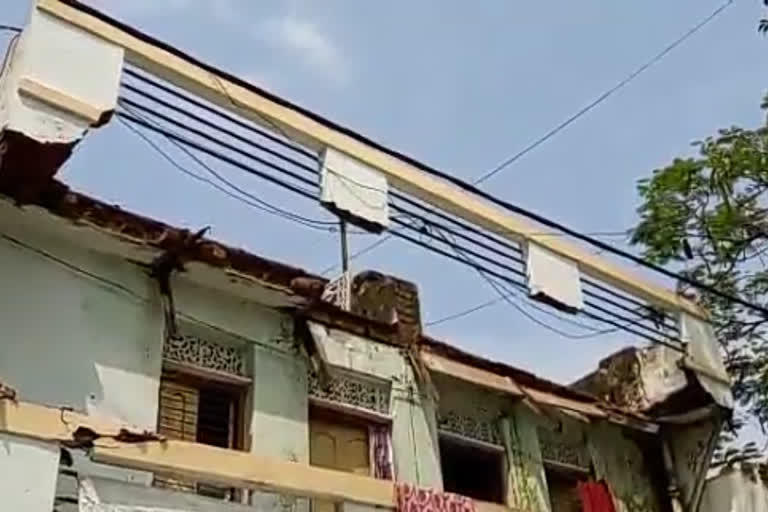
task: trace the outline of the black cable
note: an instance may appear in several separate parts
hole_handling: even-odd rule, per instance
[[[599,105],[661,60],[668,54],[712,21],[734,2],[732,0],[728,0],[707,17],[686,32],[622,80],[599,96],[594,100],[514,155],[508,158],[473,182],[473,184],[480,184],[503,170],[551,138]]]
[[[212,156],[216,157],[245,170],[253,171],[253,169],[247,167],[242,164],[214,151],[199,145],[187,139],[176,134],[155,126],[148,122],[128,115],[121,112],[117,114],[128,120],[139,124],[149,129],[162,134],[169,138],[190,146],[200,151],[207,153]],[[288,185],[287,188],[298,192],[311,199],[312,195],[308,192]],[[422,232],[411,226],[397,219],[393,219],[404,227],[413,229],[419,232]],[[442,252],[445,256],[451,257],[450,253]],[[505,278],[497,273],[495,275],[500,278]],[[525,275],[521,272],[517,271],[517,275]],[[280,182],[281,185],[286,186],[285,182]],[[524,286],[519,283],[514,283],[518,286]],[[472,255],[478,255],[473,250]],[[409,237],[404,237],[407,239],[414,240]],[[263,173],[257,173],[264,177]]]
[[[213,129],[225,134],[243,143],[267,153],[286,162],[311,172],[316,172],[316,169],[300,161],[285,155],[275,150],[237,133],[223,126],[214,124],[213,122],[169,102],[129,84],[122,84],[122,87],[168,109],[185,116],[211,129]],[[121,99],[135,105],[139,104],[121,95]],[[143,110],[151,110],[146,107],[142,107]],[[312,162],[317,162],[316,156]]]
[[[641,324],[633,319],[617,314],[589,301],[584,301],[585,307],[593,308],[636,326],[655,335],[662,335],[676,343],[680,343],[678,339],[671,336],[666,333]],[[465,258],[446,251],[405,234],[401,231],[393,232],[393,236],[403,239],[431,251],[463,264],[467,264]],[[583,313],[591,318],[599,320],[622,329],[652,342],[670,345],[670,344],[648,334],[635,330],[628,326],[608,320],[595,313],[589,313],[583,310]],[[474,263],[473,267],[481,270],[486,275],[510,284],[522,290],[528,290],[527,285],[523,282],[515,280],[508,276]],[[403,228],[417,233],[421,235],[426,234],[424,230],[400,221]],[[452,245],[443,241],[456,252],[456,248]]]
[[[425,327],[430,327],[451,321],[471,314],[497,304],[504,300],[500,297],[497,297],[468,309],[442,317],[436,320],[425,322]]]
[[[539,306],[532,300],[528,305],[541,312],[551,316],[562,322],[570,323],[584,329],[592,330],[602,334],[607,334],[616,330],[614,329],[604,330],[600,330],[573,320],[569,318],[563,317],[549,310]],[[468,249],[462,248],[460,249],[454,238],[451,238],[450,246],[456,251],[461,250],[465,258],[470,259],[466,255]],[[662,331],[653,330],[644,325],[635,322],[631,322],[656,334],[663,334]],[[446,241],[445,232],[438,232],[443,243],[450,244]],[[600,308],[604,312],[618,317],[619,318],[624,318],[611,311]],[[476,262],[469,261],[476,270],[481,271]],[[588,307],[594,307],[596,306],[587,300],[583,303]]]
[[[256,158],[257,161],[262,162],[262,160],[248,153],[242,151],[217,139],[213,139],[207,134],[198,130],[192,129],[176,120],[165,115],[159,114],[144,106],[132,100],[123,97],[120,102],[144,111],[174,125],[179,128],[188,130],[197,135],[206,138],[208,141],[218,143],[229,149],[233,149],[250,158]],[[398,209],[409,215],[414,216],[420,219],[424,222],[428,222],[433,226],[447,230],[453,234],[482,247],[499,255],[506,257],[519,264],[524,264],[522,260],[510,256],[498,250],[469,237],[446,226],[439,225],[401,207],[394,205]],[[404,201],[452,222],[461,227],[468,227],[470,231],[482,235],[502,245],[519,250],[510,244],[488,237],[485,233],[452,218],[438,211],[434,211],[407,197],[398,194]],[[522,272],[502,264],[496,261],[472,251],[472,255],[520,275],[524,275]],[[633,314],[638,315],[638,312],[627,307],[594,294],[591,294],[595,297],[604,300]],[[315,174],[318,172],[307,165],[301,167],[308,172]],[[187,115],[187,112],[170,105],[163,105],[170,106],[176,112]],[[210,124],[203,120],[205,125],[214,129],[220,129],[216,125]],[[255,147],[259,149],[266,149],[256,143]],[[239,192],[247,195],[247,193],[241,189],[237,189]],[[308,184],[316,184],[308,180],[303,180]],[[220,175],[214,174],[218,179],[223,179]],[[153,98],[148,94],[142,96]],[[284,214],[288,214],[288,212],[280,211]],[[169,140],[176,143],[173,138]],[[206,165],[198,160],[204,167]],[[233,186],[233,185],[225,181],[228,185]],[[194,118],[197,116],[191,115],[190,117]],[[291,174],[294,178],[297,175]],[[378,242],[383,243],[383,239]],[[589,295],[589,290],[585,292]]]
[[[590,307],[602,312],[623,320],[629,324],[633,325],[651,332],[655,335],[662,335],[668,337],[673,341],[678,342],[677,338],[670,336],[665,332],[661,330],[651,328],[645,325],[640,323],[636,320],[606,309],[590,301],[586,300],[584,302],[585,307]],[[454,251],[461,250],[467,258],[466,254],[476,255],[477,254],[465,248],[460,249],[454,239],[451,244],[445,240],[444,233],[441,233],[442,242],[447,244],[452,247]],[[591,328],[582,324],[554,315],[549,311],[535,306],[535,309],[554,316],[560,320],[575,324],[583,328]],[[585,295],[604,300],[599,296],[585,292]],[[649,317],[642,317],[643,320],[649,320]],[[638,314],[638,311],[630,311],[634,314]],[[472,265],[477,266],[476,262]],[[483,270],[487,270],[486,266]],[[530,305],[534,306],[532,302]]]
[[[126,98],[120,96],[119,103],[128,105],[131,107],[139,109],[148,114],[180,129],[185,130],[207,141],[221,146],[231,151],[289,176],[302,183],[316,187],[317,183],[277,164],[248,152],[238,147],[221,140],[215,138],[209,134],[199,129],[187,125],[173,118],[152,109],[146,106]]]
[[[144,300],[145,299],[129,288],[120,283],[100,276],[77,266],[46,251],[32,246],[13,237],[6,234],[2,233],[0,237],[5,240],[18,247],[34,253],[52,261],[68,269],[97,281],[107,284],[131,296]]]
[[[489,246],[447,226],[436,223],[433,221],[406,209],[393,204],[393,209],[421,222],[425,225],[446,231],[455,237],[461,238],[499,256],[507,259],[525,268],[525,262],[520,258],[512,256],[497,249]],[[648,319],[648,314],[655,313],[648,305],[637,302],[638,307],[634,308],[630,307],[598,294],[587,288],[582,291],[586,296],[604,301],[631,314],[636,315],[644,319]],[[524,271],[506,265],[497,260],[481,254],[471,251],[472,255],[505,270],[512,272],[521,276],[525,276]],[[661,316],[664,326],[675,327],[668,325],[667,321],[670,319],[666,316]],[[612,291],[595,283],[596,287],[601,288],[605,291],[610,292]],[[403,225],[402,221],[397,224]],[[474,305],[471,309],[475,309]]]
[[[306,157],[316,159],[317,155],[312,152],[299,147],[264,130],[255,125],[245,122],[241,119],[226,112],[216,108],[191,96],[143,75],[127,67],[124,72],[128,75],[152,86],[162,91],[185,101],[205,111],[220,117],[242,128],[258,134],[263,137],[268,139],[287,148],[302,154]]]
[[[234,194],[217,183],[204,177],[200,176],[181,165],[154,142],[139,130],[130,124],[128,120],[118,117],[120,122],[135,134],[144,140],[147,144],[167,161],[181,172],[199,181],[201,181],[215,188],[226,195],[245,204],[263,212],[278,216],[314,229],[330,232],[336,231],[335,228],[330,227],[331,223],[334,227],[337,223],[310,219],[281,209],[248,193],[247,198],[252,198],[252,201]],[[233,184],[229,185],[240,191],[241,189]],[[229,184],[227,180],[222,181]],[[172,142],[177,143],[171,139]]]
[[[245,87],[255,90],[290,108],[310,117],[318,122],[343,133],[407,163],[427,173],[451,183],[465,191],[478,196],[509,211],[531,219],[543,225],[565,233],[598,248],[634,262],[669,277],[685,283],[768,316],[768,309],[733,296],[691,278],[668,270],[623,250],[619,249],[530,211],[493,196],[475,186],[447,173],[440,171],[414,159],[385,147],[350,130],[335,124],[314,114],[257,89],[244,82]],[[125,70],[133,77],[164,89],[168,93],[187,100],[199,107],[238,123],[250,130],[261,131],[235,118],[158,83],[130,70]],[[733,0],[729,1],[692,30],[694,32],[722,12]],[[297,151],[303,149],[273,136],[275,141]],[[214,69],[211,73],[214,78],[220,80]],[[312,155],[308,150],[305,154]]]
[[[211,149],[196,142],[159,127],[122,111],[118,111],[116,115],[152,131],[165,136],[170,139],[176,140],[201,152],[225,162],[246,172],[257,176],[273,184],[287,189],[309,199],[315,200],[316,196],[310,192],[294,185],[287,183],[264,172],[244,164],[230,157]],[[278,168],[281,172],[284,170]]]
[[[509,300],[502,291],[499,291],[498,284],[493,282],[486,274],[493,274],[472,261],[464,255],[464,262],[474,268],[497,292],[504,300],[512,305],[522,313],[533,321],[561,335],[574,339],[584,339],[614,332],[619,329],[640,336],[649,341],[663,345],[678,351],[684,351],[679,340],[672,338],[673,343],[653,338],[643,333],[634,330],[627,325],[623,325],[609,319],[606,319],[596,314],[585,311],[581,312],[590,318],[606,323],[615,327],[615,329],[608,329],[594,333],[581,335],[576,335],[565,332],[551,326],[534,317],[527,312],[523,310],[521,306]],[[633,324],[645,329],[651,330],[643,325],[630,320],[629,323]],[[457,253],[460,249],[446,241],[445,242]],[[603,309],[597,308],[609,314],[616,314]],[[664,333],[657,333],[654,334],[661,334],[670,337]],[[626,319],[617,315],[618,318]],[[586,301],[584,305],[589,305]]]
[[[3,24],[0,24],[0,31],[5,31],[9,32],[18,33],[17,34],[22,32],[22,28],[21,27]]]
[[[600,331],[577,323],[580,327],[592,329],[596,331],[588,334],[575,334],[564,331],[548,324],[537,318],[526,310],[518,303],[509,299],[512,294],[506,293],[508,290],[503,289],[503,285],[495,282],[487,276],[483,268],[482,268],[465,255],[462,250],[442,237],[444,243],[448,244],[458,254],[463,257],[464,262],[474,269],[494,290],[499,296],[503,300],[513,307],[527,318],[537,324],[557,334],[570,339],[584,339],[591,338],[611,333],[616,331],[616,329],[609,329]],[[553,314],[559,321],[565,321],[566,319]]]

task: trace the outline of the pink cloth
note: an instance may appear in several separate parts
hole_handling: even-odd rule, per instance
[[[616,512],[611,495],[606,484],[602,482],[580,482],[578,488],[583,507],[583,512]]]
[[[475,512],[476,508],[473,500],[466,497],[450,493],[446,493],[429,489],[424,489],[404,483],[395,483],[397,507],[397,512]]]
[[[390,426],[370,426],[370,432],[372,456],[374,471],[374,477],[378,479],[389,480],[394,480],[393,459],[392,455]]]

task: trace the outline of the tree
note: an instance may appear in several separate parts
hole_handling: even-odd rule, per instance
[[[768,308],[768,124],[751,130],[736,127],[720,130],[717,135],[694,143],[698,154],[692,157],[676,159],[666,167],[655,170],[650,178],[639,180],[637,188],[642,202],[638,210],[640,220],[632,234],[631,243],[640,247],[645,258],[671,268],[729,294]],[[743,412],[754,415],[764,430],[768,425],[768,318],[739,304],[685,285],[678,285],[682,293],[695,292],[696,300],[709,310],[734,384],[734,395]],[[768,96],[760,107],[765,111],[768,107]]]
[[[758,28],[759,33],[764,34],[768,33],[768,19],[764,18],[762,18],[759,23]],[[763,0],[763,4],[768,7],[768,0]]]

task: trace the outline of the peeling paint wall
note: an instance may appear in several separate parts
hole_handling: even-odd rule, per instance
[[[434,380],[440,390],[439,412],[457,411],[460,415],[459,422],[465,425],[484,425],[496,418],[501,418],[499,429],[508,459],[507,505],[534,512],[552,512],[545,468],[548,462],[566,463],[571,467],[582,468],[585,472],[584,479],[591,473],[598,480],[605,479],[615,497],[618,512],[665,512],[659,499],[664,499],[661,469],[650,464],[648,450],[629,436],[627,431],[616,425],[601,421],[583,422],[550,409],[541,415],[521,402],[514,403],[500,396],[477,387],[438,375]],[[453,428],[440,420],[439,427],[444,430]],[[473,437],[469,431],[464,437]]]
[[[0,433],[0,495],[2,499],[0,506],[3,510],[14,511],[49,512],[53,509],[55,488],[59,463],[59,448],[57,443],[46,443]]]
[[[511,504],[523,510],[529,510],[533,512],[547,512],[551,510],[548,490],[537,432],[537,427],[540,420],[524,404],[517,404],[512,414],[502,422],[507,454],[509,461],[509,483]]]
[[[662,490],[655,483],[645,452],[636,441],[626,436],[624,431],[619,427],[605,422],[592,423],[587,430],[588,446],[597,479],[606,479],[617,505],[617,512],[664,512],[659,500]],[[647,457],[654,457],[654,453],[648,453]]]
[[[162,364],[163,319],[156,284],[142,268],[118,257],[86,250],[63,239],[48,236],[28,225],[16,224],[11,216],[0,219],[0,233],[10,236],[25,246],[0,238],[0,275],[6,300],[0,310],[3,342],[0,346],[0,380],[15,388],[20,399],[48,405],[73,407],[77,411],[119,419],[142,429],[155,430],[157,424],[158,390]],[[186,278],[174,276],[173,283],[180,325],[203,325],[206,332],[214,333],[212,341],[265,343],[277,346],[292,346],[291,334],[285,332],[285,316],[273,310],[189,283]],[[148,485],[151,481],[151,474],[86,463],[84,474],[108,477]],[[257,363],[268,366],[268,359],[252,358],[252,372]],[[282,389],[261,387],[260,391]]]
[[[707,480],[702,499],[700,512],[768,512],[768,486],[756,470],[748,471],[737,468],[727,468],[718,475]]]
[[[336,329],[326,328],[318,341],[323,344],[328,360],[331,365],[374,378],[386,380],[391,384],[391,403],[393,448],[395,463],[395,472],[398,480],[441,489],[442,483],[435,415],[435,404],[427,392],[419,387],[410,364],[398,348],[384,345]]]
[[[282,348],[276,342],[277,346],[263,345],[255,345],[252,352],[253,376],[251,417],[249,430],[252,453],[308,464],[309,458],[308,401],[307,367],[303,359],[297,356],[295,351]],[[264,510],[281,510],[285,512],[306,512],[309,508],[308,500],[267,493],[256,492],[252,494],[251,503],[258,508]]]
[[[160,311],[152,283],[137,267],[113,258],[84,251],[71,245],[38,238],[28,232],[15,235],[25,243],[96,275],[105,276],[116,284],[110,285],[76,272],[43,256],[0,239],[0,277],[6,299],[0,311],[3,339],[0,349],[0,379],[15,387],[23,400],[58,406],[69,406],[79,411],[117,417],[141,428],[154,429],[156,424],[158,383],[161,363],[162,327]],[[115,285],[134,291],[141,297],[149,297],[146,302],[120,289]]]
[[[153,488],[148,488],[110,480],[94,478],[81,480],[79,487],[80,512],[245,512],[254,509],[247,506],[199,496],[190,493]]]

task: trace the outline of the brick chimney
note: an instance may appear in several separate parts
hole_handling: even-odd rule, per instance
[[[351,289],[351,306],[352,312],[378,321],[390,324],[397,324],[401,343],[408,345],[416,342],[422,331],[419,296],[417,286],[410,282],[406,281],[374,271],[365,271],[356,275],[353,279]]]

